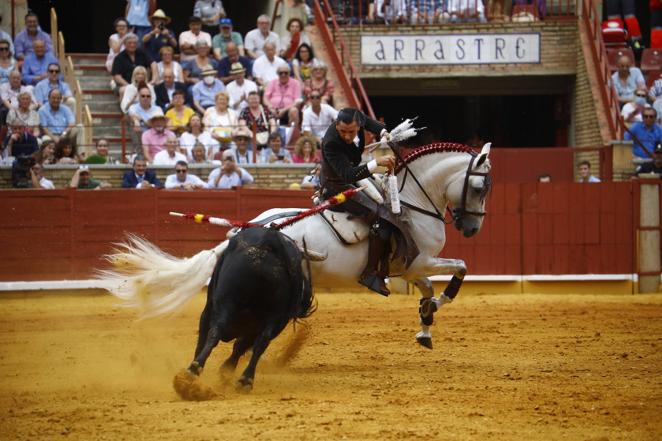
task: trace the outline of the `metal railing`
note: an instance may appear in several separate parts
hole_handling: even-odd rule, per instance
[[[315,23],[329,55],[330,61],[337,74],[341,88],[351,107],[355,107],[361,109],[371,118],[375,119],[375,115],[369,100],[351,56],[350,49],[343,36],[342,32],[330,5],[328,1],[324,1],[324,9],[318,0],[313,0],[313,8],[315,19]],[[327,23],[331,23],[332,31],[327,24]]]
[[[476,22],[496,20],[502,19],[506,15],[512,15],[515,21],[529,21],[552,18],[575,17],[577,10],[577,4],[575,0],[533,0],[530,4],[523,0],[516,0],[510,3],[503,0],[491,0],[487,1],[479,0],[392,0],[388,2],[369,2],[365,0],[339,0],[333,2],[332,13],[340,24],[354,25],[361,24],[385,24],[389,25],[406,24],[417,25],[462,22]],[[512,11],[505,10],[512,4]]]
[[[610,79],[611,75],[608,65],[606,48],[602,36],[601,18],[598,14],[592,0],[582,0],[582,15],[581,20],[587,33],[589,40],[589,46],[600,90],[602,106],[608,121],[610,135],[612,139],[622,139],[625,127],[620,112],[620,104],[617,92]]]

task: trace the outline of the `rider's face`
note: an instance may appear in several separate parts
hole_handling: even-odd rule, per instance
[[[354,139],[357,135],[359,128],[358,122],[353,121],[349,124],[341,121],[336,124],[336,128],[341,138],[346,144],[352,143]]]

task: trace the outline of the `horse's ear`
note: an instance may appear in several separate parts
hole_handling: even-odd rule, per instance
[[[479,168],[486,160],[488,156],[490,151],[491,143],[486,143],[481,150],[476,162],[475,168]]]

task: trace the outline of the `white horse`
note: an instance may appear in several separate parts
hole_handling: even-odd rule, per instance
[[[434,312],[443,305],[452,301],[460,288],[466,269],[465,261],[438,257],[445,244],[445,211],[452,206],[452,223],[466,237],[472,236],[480,230],[484,218],[486,198],[490,185],[489,142],[478,154],[462,144],[429,144],[414,150],[397,165],[396,172],[401,188],[402,218],[408,225],[420,252],[407,269],[401,261],[394,261],[390,267],[391,275],[401,277],[417,286],[423,295],[420,301],[421,330],[416,337],[418,342],[428,348],[432,347],[430,328]],[[142,306],[145,315],[159,315],[177,310],[204,287],[218,258],[227,246],[227,240],[210,250],[203,251],[190,258],[180,259],[164,253],[148,242],[134,238],[124,245],[124,250],[108,257],[115,265],[116,271],[105,272],[103,278],[119,287],[112,293],[134,305]],[[280,230],[301,244],[305,240],[309,249],[318,255],[327,255],[326,259],[312,262],[312,279],[315,286],[355,286],[367,261],[368,245],[366,240],[350,245],[344,244],[334,235],[326,222],[318,214],[304,219]],[[442,294],[435,298],[429,275],[453,274],[452,279]],[[258,222],[277,214],[303,210],[297,209],[270,209],[250,222]],[[355,231],[363,229],[366,237],[368,227],[356,219]]]

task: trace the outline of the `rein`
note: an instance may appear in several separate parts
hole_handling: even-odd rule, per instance
[[[411,174],[413,180],[433,207],[436,212],[432,212],[416,206],[405,201],[400,201],[401,205],[421,213],[442,221],[445,225],[451,223],[454,219],[447,221],[425,190],[400,154],[399,148],[395,144],[389,143],[389,145],[395,154],[397,158],[405,167],[405,174],[403,178],[401,186],[398,192],[402,192],[408,175]],[[451,211],[448,208],[447,206],[447,211]]]
[[[404,189],[405,183],[407,178],[410,174],[418,187],[423,193],[434,209],[434,212],[422,208],[401,200],[401,205],[418,212],[429,216],[439,220],[445,224],[449,224],[457,220],[465,214],[477,216],[485,216],[487,212],[481,212],[467,211],[466,205],[469,183],[470,176],[481,176],[485,177],[485,183],[484,188],[489,189],[491,182],[491,178],[488,172],[482,172],[472,171],[473,164],[478,154],[472,152],[468,152],[471,156],[465,177],[463,185],[460,207],[452,210],[447,206],[445,210],[451,214],[451,220],[446,220],[446,218],[440,211],[418,180],[400,154],[399,150],[396,146],[389,143],[397,158],[401,162],[405,168],[405,173],[399,190],[399,194]]]

